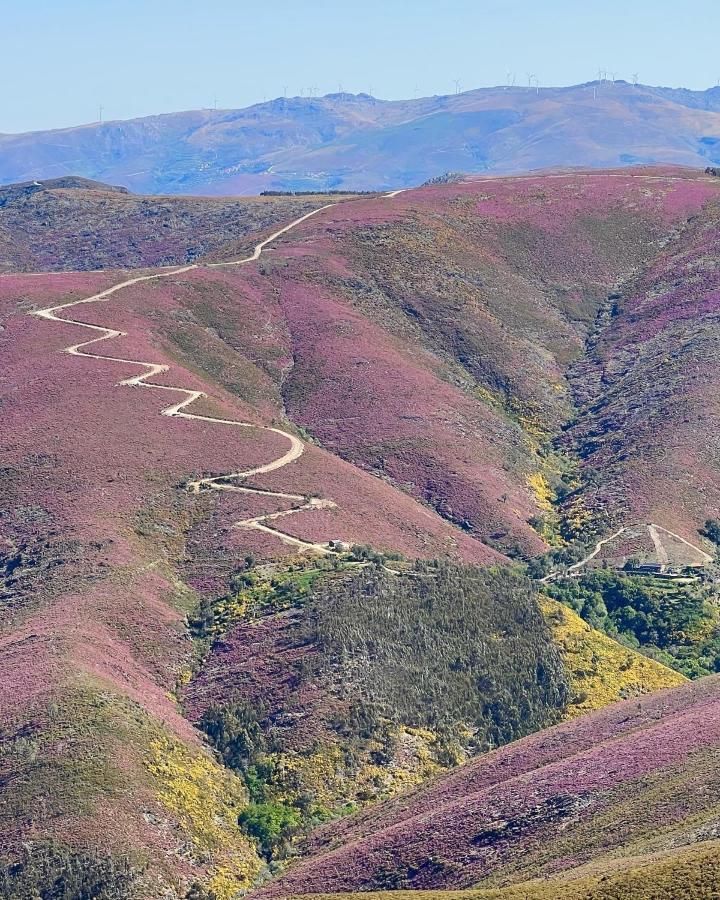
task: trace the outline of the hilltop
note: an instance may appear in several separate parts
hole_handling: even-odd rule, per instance
[[[42,182],[34,180],[16,184],[9,184],[0,186],[0,208],[8,204],[8,203],[21,197],[27,197],[41,191],[67,190],[86,191],[98,191],[104,193],[113,193],[126,194],[130,192],[124,187],[110,185],[77,176],[66,176],[46,180]]]
[[[694,91],[603,81],[565,87],[496,87],[412,100],[384,101],[366,94],[330,94],[323,97],[280,98],[240,110],[194,110],[125,121],[113,121],[44,132],[0,136],[0,183],[50,178],[71,173],[120,184],[145,193],[255,194],[268,189],[317,189],[383,190],[416,185],[448,171],[503,174],[560,166],[593,167],[662,163],[701,167],[720,161],[720,87]]]
[[[253,198],[189,198],[132,194],[126,189],[75,177],[0,186],[0,272],[79,271],[113,268],[178,265],[191,262],[256,232],[298,217],[335,199],[326,195],[296,196],[268,196]]]

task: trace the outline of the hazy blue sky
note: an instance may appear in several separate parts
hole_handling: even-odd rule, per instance
[[[107,118],[123,118],[204,106],[239,107],[281,95],[315,91],[370,91],[385,99],[454,92],[456,78],[464,89],[505,83],[507,70],[516,73],[518,83],[527,83],[527,72],[536,73],[541,84],[569,84],[593,79],[599,66],[628,79],[636,71],[645,83],[702,88],[715,85],[720,77],[720,0],[550,0],[495,2],[479,0],[364,0],[360,2],[262,0],[124,0],[120,3],[93,0],[0,0],[0,133],[76,124],[96,120],[101,102]]]

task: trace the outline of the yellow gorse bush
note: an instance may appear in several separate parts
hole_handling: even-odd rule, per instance
[[[238,828],[238,816],[247,805],[247,794],[242,781],[232,773],[224,770],[210,757],[201,751],[193,751],[179,743],[164,737],[152,740],[146,766],[157,783],[157,798],[168,811],[173,814],[184,834],[197,862],[208,866],[211,889],[220,900],[230,900],[242,889],[249,887],[258,875],[262,866],[254,847]]]
[[[679,673],[631,649],[624,647],[590,626],[573,611],[559,603],[546,597],[540,597],[541,608],[553,630],[555,639],[560,647],[576,700],[568,706],[564,718],[570,718],[592,710],[601,708],[615,701],[686,683],[687,679]]]

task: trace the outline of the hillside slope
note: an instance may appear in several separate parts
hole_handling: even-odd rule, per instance
[[[265,428],[227,428],[222,440],[206,422],[160,416],[168,401],[165,391],[132,390],[117,381],[137,373],[138,364],[105,362],[61,353],[63,349],[88,337],[86,327],[31,318],[29,311],[89,297],[121,280],[116,273],[3,277],[3,382],[2,635],[2,784],[10,796],[3,806],[4,850],[11,853],[31,841],[47,849],[47,867],[60,866],[68,847],[96,847],[118,872],[151,870],[144,893],[188,885],[199,878],[224,899],[257,876],[263,865],[252,843],[237,829],[237,816],[249,799],[242,781],[219,768],[180,711],[173,692],[196,654],[185,623],[201,592],[219,593],[248,552],[271,557],[289,552],[276,533],[232,527],[237,521],[298,506],[296,490],[308,501],[308,512],[297,512],[288,530],[313,541],[338,537],[397,548],[413,555],[458,554],[482,563],[502,558],[391,486],[311,445],[279,486],[296,497],[208,491],[197,496],[184,489],[191,477],[248,470],[284,456],[288,437]],[[289,353],[283,349],[284,332],[265,331],[265,310],[250,305],[233,326],[265,350],[263,365],[231,348],[203,319],[236,300],[232,277],[207,271],[172,282],[140,283],[109,302],[79,308],[79,321],[119,325],[115,353],[125,359],[148,359],[171,368],[179,384],[211,396],[195,406],[198,413],[268,426],[284,419],[278,384]],[[332,497],[334,506],[314,506],[312,496]],[[232,342],[232,318],[222,328],[226,340]],[[199,318],[192,324],[187,313],[194,306]]]
[[[240,110],[199,110],[43,132],[0,136],[0,182],[50,178],[73,173],[150,193],[256,193],[268,189],[349,189],[379,190],[416,185],[447,171],[510,173],[557,166],[603,167],[657,163],[702,167],[720,160],[720,87],[698,93],[617,82],[592,83],[559,88],[496,87],[406,101],[383,101],[365,94],[334,94],[316,98],[281,98]]]
[[[249,200],[152,197],[134,195],[125,190],[82,179],[63,178],[46,181],[0,187],[0,272],[32,272],[179,265],[191,262],[236,240],[302,215],[329,202],[330,198],[322,195],[303,197],[266,197]]]
[[[509,553],[538,551],[553,522],[546,495],[559,483],[565,464],[550,453],[548,442],[575,413],[575,398],[567,376],[613,287],[661,254],[666,238],[718,192],[719,182],[676,171],[665,174],[619,173],[474,181],[402,193],[390,204],[379,198],[346,203],[306,222],[299,240],[278,259],[270,253],[264,265],[259,297],[283,316],[292,336],[294,364],[282,387],[288,414],[327,448],[429,502],[447,518]]]
[[[707,218],[720,182],[676,169],[472,181],[338,203],[284,229],[266,224],[249,242],[244,217],[228,242],[223,215],[209,218],[205,201],[180,201],[202,226],[211,252],[198,263],[173,269],[3,275],[0,279],[3,426],[0,671],[3,743],[0,778],[10,797],[1,825],[8,848],[20,853],[28,840],[43,845],[53,866],[71,848],[98,848],[123,877],[128,867],[144,877],[147,895],[181,896],[196,879],[224,900],[267,870],[256,844],[235,826],[251,800],[248,784],[211,755],[177,698],[185,695],[194,723],[204,714],[202,691],[221,702],[231,699],[220,647],[199,646],[194,621],[229,596],[250,565],[295,565],[298,552],[327,556],[331,539],[427,559],[489,565],[544,552],[555,535],[555,489],[577,478],[577,463],[551,446],[576,407],[570,372],[616,284],[661,265],[670,241],[688,240]],[[280,659],[280,705],[302,703],[283,691],[298,672],[285,669],[274,622],[235,621],[225,637],[237,660],[247,660],[247,637],[257,638],[264,667]],[[56,194],[79,190],[90,211],[146,202],[82,185],[33,191],[23,202],[60,202]],[[632,657],[625,681],[592,687],[609,699],[675,678],[661,667],[638,665]],[[118,265],[125,245],[115,248],[110,216],[103,211],[99,263]],[[188,228],[171,214],[163,214],[179,254]],[[140,260],[154,238],[151,227],[137,230]],[[566,659],[575,649],[567,634],[560,637]],[[699,490],[692,516],[705,511]]]
[[[290,869],[284,877],[260,891],[259,897],[408,888],[442,890],[480,885],[492,897],[581,897],[672,896],[666,893],[642,892],[641,883],[650,889],[655,872],[661,884],[676,872],[680,883],[694,883],[698,890],[692,897],[711,897],[718,884],[708,870],[698,883],[703,857],[717,859],[716,753],[720,737],[717,712],[720,681],[714,678],[613,706],[514,743],[466,765],[426,786],[367,812],[321,828],[311,841],[310,858]],[[643,881],[636,879],[635,894],[623,892],[641,870]]]
[[[228,594],[205,609],[192,625],[209,640],[209,647],[181,696],[189,718],[203,729],[228,765],[245,780],[258,812],[282,811],[296,821],[278,834],[261,833],[262,848],[277,863],[296,852],[300,835],[313,825],[401,792],[490,749],[557,722],[616,701],[684,683],[685,677],[593,630],[572,611],[537,595],[536,585],[518,572],[505,568],[480,569],[445,563],[419,564],[408,570],[401,562],[351,559],[294,563],[286,570],[246,569]]]
[[[667,245],[659,259],[626,285],[608,312],[608,320],[591,343],[587,357],[576,368],[571,379],[581,412],[566,438],[595,473],[593,488],[584,494],[588,507],[603,505],[613,523],[657,521],[697,542],[697,528],[720,507],[720,487],[717,476],[718,458],[716,389],[720,300],[720,206],[715,202]]]

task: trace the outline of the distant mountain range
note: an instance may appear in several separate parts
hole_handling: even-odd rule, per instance
[[[331,94],[317,98],[282,98],[238,110],[198,110],[55,130],[0,136],[0,183],[52,178],[70,174],[113,182],[144,193],[256,194],[265,190],[307,190],[330,189],[373,190],[416,185],[445,172],[508,173],[555,167],[597,167],[657,163],[703,166],[720,162],[720,86],[702,92],[617,82],[592,82],[563,88],[496,87],[405,101],[383,101],[366,94]]]

